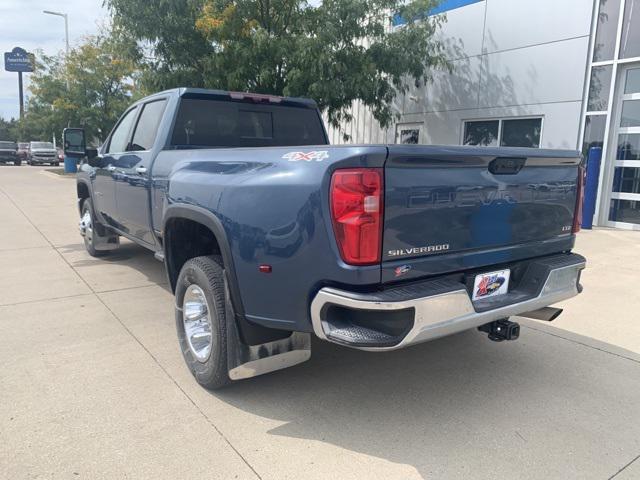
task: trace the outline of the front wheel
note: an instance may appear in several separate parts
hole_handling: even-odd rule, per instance
[[[106,251],[95,249],[95,234],[96,219],[95,221],[91,200],[87,198],[84,202],[82,208],[82,213],[80,223],[80,227],[84,240],[85,247],[90,256],[97,257],[104,255]]]
[[[222,260],[220,256],[200,256],[188,260],[181,269],[176,285],[175,296],[176,312],[175,316],[178,338],[185,362],[197,381],[204,387],[212,390],[223,387],[231,382],[228,374],[227,349],[226,315],[233,315],[232,311],[228,313],[225,298],[225,280]]]

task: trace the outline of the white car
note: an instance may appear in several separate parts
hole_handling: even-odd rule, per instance
[[[30,142],[28,163],[31,165],[43,164],[48,163],[48,164],[58,166],[60,162],[57,151],[52,142]]]

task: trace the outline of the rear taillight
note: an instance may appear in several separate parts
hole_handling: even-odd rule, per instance
[[[572,228],[572,233],[578,233],[580,230],[582,222],[582,216],[584,196],[585,178],[586,172],[584,166],[578,166],[578,176],[576,184],[576,192],[577,190],[576,198],[576,202],[575,206],[573,223]]]
[[[331,212],[334,231],[342,259],[348,264],[355,265],[367,265],[379,263],[381,257],[383,196],[383,170],[379,168],[338,169],[333,173],[330,192]]]

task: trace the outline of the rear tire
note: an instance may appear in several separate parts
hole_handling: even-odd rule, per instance
[[[178,338],[184,359],[189,369],[199,384],[210,390],[218,389],[232,383],[228,374],[226,316],[234,313],[229,311],[225,299],[226,283],[222,260],[219,255],[195,257],[187,261],[181,269],[176,285],[175,296],[176,311],[175,315]]]
[[[97,222],[95,218],[94,211],[92,205],[91,200],[88,198],[83,201],[81,220],[88,222],[87,228],[83,237],[86,250],[91,256],[96,257],[104,256],[109,251],[100,250],[96,250],[95,245],[95,239],[94,234]]]
[[[22,162],[20,161],[22,160],[17,160],[15,161],[14,162],[14,166],[20,166]]]

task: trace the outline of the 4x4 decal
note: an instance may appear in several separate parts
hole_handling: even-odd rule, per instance
[[[329,157],[328,151],[315,151],[305,152],[298,151],[294,152],[288,152],[281,157],[290,161],[321,161]]]

